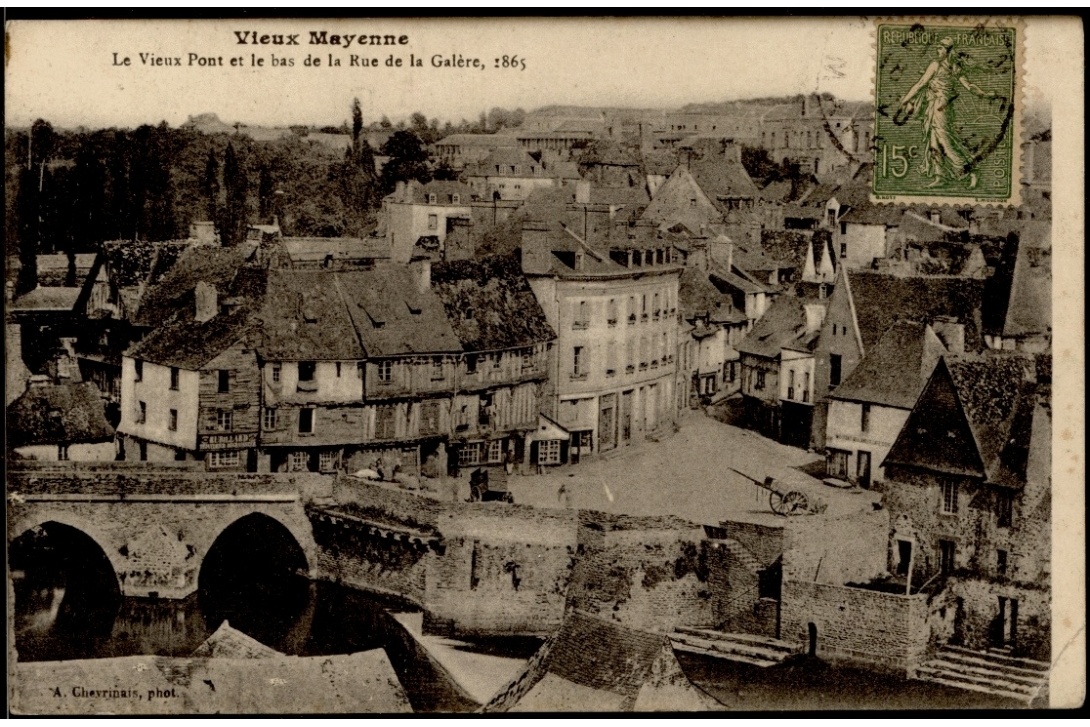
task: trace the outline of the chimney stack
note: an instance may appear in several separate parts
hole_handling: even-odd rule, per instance
[[[218,295],[216,287],[203,281],[199,281],[195,289],[195,317],[196,321],[202,323],[206,322],[215,316],[218,312]]]

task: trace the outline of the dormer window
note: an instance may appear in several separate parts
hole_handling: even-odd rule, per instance
[[[427,198],[429,204],[436,204],[437,202],[437,195],[434,193],[429,193]]]
[[[459,204],[460,202],[460,195],[458,194],[452,194],[451,199],[453,204]]]

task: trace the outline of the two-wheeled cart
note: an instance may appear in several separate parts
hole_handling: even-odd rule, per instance
[[[825,505],[815,498],[807,496],[804,492],[794,489],[770,476],[760,480],[737,470],[733,468],[728,468],[763,489],[769,491],[769,506],[774,514],[785,516],[808,514],[816,514],[824,511]]]

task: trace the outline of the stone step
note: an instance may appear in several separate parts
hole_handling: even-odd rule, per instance
[[[725,641],[745,643],[773,650],[783,651],[788,654],[795,653],[799,650],[791,644],[772,637],[753,634],[726,632],[710,629],[687,627],[676,627],[675,632],[715,641]]]
[[[978,651],[959,646],[947,645],[940,650],[943,655],[954,654],[976,659],[990,664],[1001,665],[1035,673],[1048,672],[1051,666],[1046,662],[1020,657],[1005,656],[984,651]]]
[[[673,648],[677,651],[702,655],[743,663],[765,668],[782,663],[778,660],[750,656],[738,653],[729,653],[671,639]]]
[[[993,688],[1000,691],[1019,694],[1029,698],[1035,693],[1040,685],[1035,685],[1015,682],[1005,679],[999,674],[984,675],[966,672],[959,669],[937,665],[933,662],[929,662],[917,668],[917,674],[925,676],[936,676],[950,680],[970,683]]]
[[[725,655],[740,655],[752,658],[769,660],[776,662],[782,661],[791,653],[751,644],[720,639],[707,639],[694,636],[674,633],[670,637],[672,642],[695,646]]]
[[[1036,695],[1031,696],[1013,692],[1007,692],[993,688],[962,681],[952,679],[948,679],[940,676],[929,676],[925,678],[919,677],[921,681],[940,684],[951,687],[965,690],[988,694],[1013,700],[1028,705]]]
[[[1012,682],[1035,687],[1040,685],[1045,679],[1045,675],[1039,674],[1015,673],[1005,670],[1000,670],[981,665],[973,665],[969,663],[947,659],[942,656],[924,663],[923,666],[938,668],[942,668],[953,671],[999,678]]]

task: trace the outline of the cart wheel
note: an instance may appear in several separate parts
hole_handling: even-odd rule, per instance
[[[770,507],[773,512],[778,515],[786,515],[783,506],[784,499],[781,493],[774,491],[770,491],[769,502]]]
[[[806,496],[802,493],[798,491],[791,491],[784,496],[782,502],[783,513],[788,515],[799,514],[808,510],[808,502]]]

